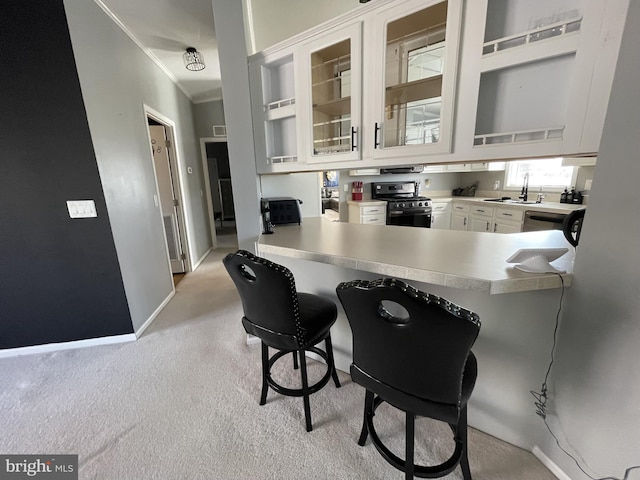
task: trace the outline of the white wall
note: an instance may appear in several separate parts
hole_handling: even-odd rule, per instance
[[[357,0],[269,0],[245,0],[247,13],[253,32],[253,38],[248,39],[248,53],[253,54],[286,39],[353,9],[362,6]]]
[[[126,292],[135,330],[139,329],[171,293],[173,288],[160,212],[154,201],[156,189],[143,103],[176,122],[177,148],[180,163],[179,175],[185,194],[184,202],[188,215],[186,221],[190,242],[190,256],[194,263],[211,248],[205,198],[201,193],[204,189],[202,167],[194,126],[192,104],[184,94],[122,31],[94,2],[83,0],[64,0],[65,8],[83,96]],[[193,168],[193,174],[187,174],[187,167]]]
[[[625,468],[640,464],[640,358],[638,354],[640,343],[640,256],[638,249],[640,234],[640,216],[638,212],[638,179],[640,175],[640,87],[640,57],[638,53],[640,42],[640,2],[631,2],[606,119],[587,212],[575,263],[574,285],[568,290],[561,327],[551,393],[550,423],[566,448],[583,458],[590,474],[596,477],[626,478]],[[543,448],[562,469],[574,480],[586,478],[569,458],[559,451],[551,437],[547,436]],[[640,478],[640,469],[635,469],[628,479]]]
[[[320,197],[322,184],[321,175],[317,172],[305,172],[303,173],[295,173],[283,175],[265,175],[261,176],[261,190],[263,198],[272,197],[292,197],[302,200],[301,211],[303,217],[316,217],[321,215],[321,201]]]
[[[193,105],[193,111],[197,138],[202,138],[213,137],[212,125],[225,125],[224,109],[223,100],[216,100],[214,101],[199,103]]]

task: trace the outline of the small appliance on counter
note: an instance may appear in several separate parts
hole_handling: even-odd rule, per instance
[[[560,197],[560,203],[581,204],[583,203],[583,193],[575,190],[575,187],[573,187],[569,193],[568,188],[565,188]]]
[[[296,223],[300,225],[302,216],[300,206],[301,200],[290,197],[272,197],[261,199],[261,208],[263,223],[263,233],[273,233],[273,225],[286,224]]]
[[[363,182],[361,181],[353,181],[352,184],[352,200],[357,201],[358,201],[362,200],[363,190]]]
[[[269,202],[265,199],[261,199],[261,214],[262,218],[263,234],[274,234],[274,227],[270,219],[270,215]]]

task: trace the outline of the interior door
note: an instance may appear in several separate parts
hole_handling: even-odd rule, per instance
[[[174,178],[171,168],[170,155],[165,127],[161,125],[149,125],[151,143],[160,199],[160,204],[166,236],[168,252],[173,273],[185,273],[185,266],[184,257],[180,240],[178,216],[178,203],[173,182]]]

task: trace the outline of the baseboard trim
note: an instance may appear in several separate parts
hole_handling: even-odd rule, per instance
[[[6,358],[25,355],[49,353],[57,351],[83,348],[102,345],[106,345],[131,342],[136,340],[136,335],[132,333],[120,335],[73,341],[22,347],[0,350],[0,358]]]
[[[571,480],[571,478],[563,471],[535,444],[532,449],[532,454],[553,474],[560,480]]]
[[[191,271],[195,271],[198,267],[205,259],[213,249],[211,246],[200,258],[196,263],[192,265]]]
[[[170,293],[165,299],[157,308],[147,320],[143,323],[139,329],[135,331],[136,338],[140,338],[140,337],[144,332],[151,324],[159,314],[162,310],[169,302],[175,294],[175,288]]]

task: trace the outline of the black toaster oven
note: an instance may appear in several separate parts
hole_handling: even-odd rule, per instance
[[[290,197],[274,197],[270,198],[263,198],[262,201],[263,210],[268,209],[270,223],[274,225],[295,223],[299,225],[301,222],[301,212],[300,205],[303,201]]]

